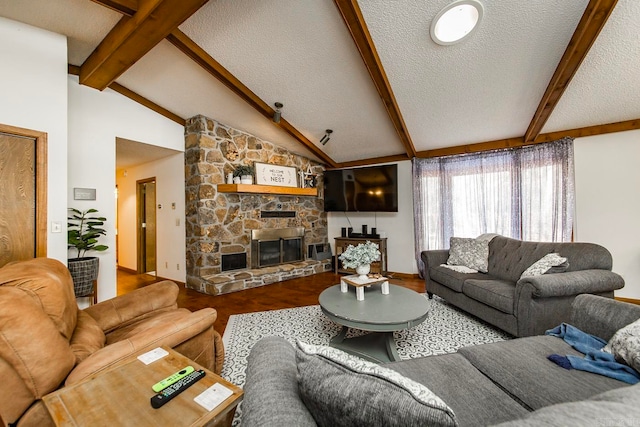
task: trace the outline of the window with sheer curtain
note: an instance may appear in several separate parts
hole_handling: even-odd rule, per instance
[[[415,158],[413,162],[415,235],[416,256],[420,272],[423,266],[419,255],[424,249],[447,249],[450,237],[475,237],[484,233],[495,233],[524,240],[541,241],[570,241],[572,235],[574,200],[573,139],[565,138],[554,142],[524,147],[472,154],[426,159]]]

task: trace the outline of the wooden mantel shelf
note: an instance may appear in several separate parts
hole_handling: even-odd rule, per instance
[[[295,195],[298,196],[317,196],[318,193],[317,188],[303,188],[291,187],[273,186],[261,185],[239,184],[218,184],[218,191],[222,193],[244,193],[267,194]]]

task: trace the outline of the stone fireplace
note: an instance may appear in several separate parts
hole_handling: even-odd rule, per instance
[[[226,175],[241,164],[252,164],[256,161],[294,167],[321,175],[324,169],[320,164],[238,130],[202,116],[195,116],[187,121],[185,128],[186,247],[186,287],[214,295],[231,292],[331,270],[331,261],[310,259],[307,253],[307,246],[328,243],[326,215],[323,211],[322,183],[319,179],[318,197],[273,194],[227,193],[218,191],[218,184],[224,184]],[[295,249],[297,256],[287,255],[275,262],[273,258],[261,267],[256,260],[255,240],[269,240],[259,237],[263,231],[270,237],[271,230],[285,230],[296,229],[300,235],[296,243],[287,236],[277,237],[277,245],[273,242],[265,243],[265,248],[279,247],[282,238],[288,253]]]

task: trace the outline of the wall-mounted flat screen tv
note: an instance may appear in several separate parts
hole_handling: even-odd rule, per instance
[[[334,211],[349,212],[398,212],[398,204],[397,164],[357,168],[330,170],[324,171],[324,212]]]

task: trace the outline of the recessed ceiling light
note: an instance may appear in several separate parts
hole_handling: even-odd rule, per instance
[[[444,45],[449,45],[457,43],[463,40],[472,34],[477,28],[483,16],[483,5],[477,0],[458,0],[448,5],[438,13],[432,22],[430,29],[431,37],[437,44]]]

